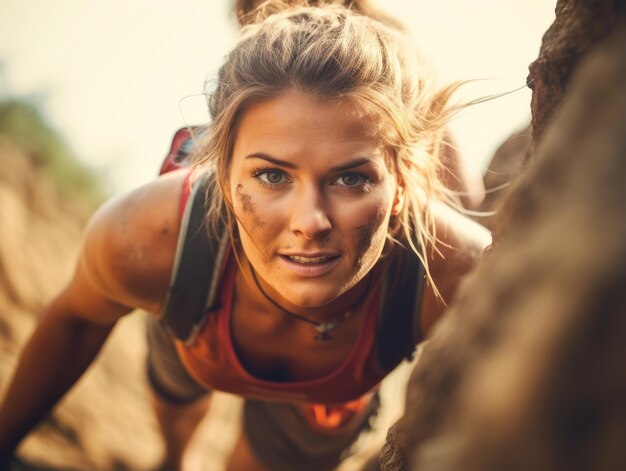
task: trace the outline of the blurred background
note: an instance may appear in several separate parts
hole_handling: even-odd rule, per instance
[[[122,2],[99,0],[64,0],[57,2],[42,0],[1,0],[0,5],[0,100],[19,98],[34,106],[80,161],[102,178],[106,193],[124,192],[148,181],[157,173],[175,130],[187,124],[205,123],[208,119],[203,92],[205,81],[213,78],[223,57],[238,36],[230,0],[180,0],[176,2],[137,0]],[[440,80],[480,79],[465,89],[458,99],[469,99],[516,90],[525,84],[528,64],[537,56],[541,36],[554,17],[554,3],[543,0],[473,0],[378,0],[378,5],[404,22],[416,40],[423,54],[432,62]],[[528,122],[530,93],[526,88],[466,110],[451,124],[461,151],[473,162],[484,170],[496,147],[510,135]]]

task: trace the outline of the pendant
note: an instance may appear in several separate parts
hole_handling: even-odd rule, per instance
[[[318,332],[319,333],[315,335],[314,340],[327,341],[332,339],[331,332],[338,326],[338,321],[331,322],[321,322],[315,327]]]

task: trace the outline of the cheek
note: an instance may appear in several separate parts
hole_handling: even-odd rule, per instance
[[[390,202],[383,198],[379,200],[371,203],[357,211],[352,212],[353,217],[358,215],[358,221],[353,221],[354,244],[354,248],[357,258],[357,263],[361,263],[370,256],[377,257],[382,249],[385,242],[390,208]]]
[[[246,192],[242,184],[238,184],[236,188],[235,195],[236,204],[235,205],[235,214],[238,221],[244,226],[244,230],[249,233],[254,233],[259,231],[265,224],[251,195]]]
[[[362,225],[356,227],[356,249],[358,253],[364,253],[373,245],[378,238],[377,235],[381,232],[385,217],[384,211],[376,211],[368,220],[368,222]]]

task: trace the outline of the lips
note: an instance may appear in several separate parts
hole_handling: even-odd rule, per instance
[[[299,276],[312,277],[322,276],[328,274],[336,267],[337,267],[341,258],[339,255],[324,255],[312,254],[308,256],[300,255],[281,255],[281,261],[283,259],[284,267],[292,273]]]
[[[337,256],[324,256],[310,257],[298,256],[294,255],[292,256],[287,256],[291,261],[304,264],[309,264],[324,263],[331,260]]]

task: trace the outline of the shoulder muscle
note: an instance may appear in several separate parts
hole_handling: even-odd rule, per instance
[[[81,274],[104,295],[116,303],[133,308],[140,308],[154,312],[158,310],[166,294],[175,253],[180,224],[179,203],[185,172],[176,172],[164,176],[128,194],[107,202],[92,218],[87,228],[77,274]]]
[[[429,257],[429,268],[436,287],[430,286],[425,290],[422,307],[421,324],[423,333],[427,333],[454,297],[458,286],[463,277],[472,270],[482,256],[485,249],[491,242],[491,236],[489,231],[481,225],[444,204],[436,202],[431,208],[435,219],[437,242],[436,250],[428,249],[425,254]],[[440,293],[441,297],[437,296],[436,291]]]

